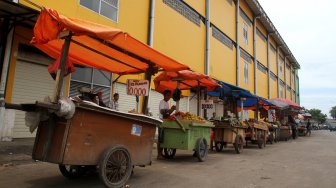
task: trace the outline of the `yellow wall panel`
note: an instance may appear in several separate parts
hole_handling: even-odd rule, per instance
[[[210,76],[214,78],[231,84],[236,85],[236,60],[236,51],[234,46],[232,50],[220,42],[216,39],[212,37],[210,37],[210,68]]]
[[[256,50],[257,60],[262,63],[266,68],[267,66],[267,44],[266,40],[264,40],[258,35],[257,34],[256,41],[256,45],[257,49]]]
[[[178,61],[182,63],[186,64],[190,66],[192,70],[204,73],[204,66],[205,38],[205,27],[203,23],[199,26],[198,26],[190,21],[170,7],[165,4],[161,1],[156,1],[156,13],[154,31],[154,48]]]
[[[240,0],[240,7],[252,21],[253,19],[253,13],[251,9],[250,9],[245,1],[246,0]]]
[[[228,1],[222,0],[211,0],[211,4],[210,17],[212,23],[222,31],[229,37],[234,41],[236,41],[236,32],[235,11],[236,7],[234,3],[232,3],[232,6]]]
[[[291,73],[289,67],[287,69],[287,64],[286,66],[285,72],[286,76],[286,80],[285,80],[287,85],[291,86],[289,85],[291,85],[290,75]]]
[[[263,25],[262,24],[258,18],[257,20],[257,24],[256,22],[257,27],[259,30],[259,32],[260,30],[262,34],[267,37],[267,32]]]
[[[286,89],[286,99],[292,100],[291,99],[291,95],[290,91]]]
[[[268,38],[270,38],[270,42],[273,46],[274,47],[275,47],[276,49],[277,45],[275,41],[272,36],[272,35]]]
[[[277,74],[277,58],[276,53],[271,50],[271,46],[270,48],[269,54],[270,56],[270,63],[269,61],[270,65],[270,71],[272,71],[276,76]]]
[[[266,98],[268,97],[268,79],[267,72],[265,73],[261,72],[258,68],[257,70],[257,95],[261,97]]]
[[[200,0],[184,0],[184,2],[188,4],[188,5],[194,9],[204,17],[205,17],[206,7],[205,9],[206,3],[207,2]],[[158,2],[157,0],[156,2]]]
[[[270,86],[271,90],[270,94],[270,98],[277,98],[278,96],[278,89],[277,91],[278,87],[277,81],[275,81],[271,79],[270,82]]]

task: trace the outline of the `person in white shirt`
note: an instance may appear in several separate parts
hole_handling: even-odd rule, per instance
[[[172,112],[176,109],[176,106],[174,104],[170,109],[169,101],[171,97],[172,94],[170,90],[166,90],[163,92],[164,98],[164,99],[160,101],[159,107],[160,115],[160,119],[165,119],[169,117]],[[163,149],[163,148],[160,147],[160,141],[161,143],[163,138],[161,137],[162,133],[161,134],[162,130],[163,129],[159,128],[159,132],[157,146],[157,153],[158,151],[157,159],[163,159],[162,153]]]
[[[166,90],[163,92],[164,98],[164,99],[160,101],[159,107],[160,115],[160,119],[165,119],[169,117],[172,112],[176,109],[176,107],[174,104],[170,109],[169,101],[171,97],[171,95],[172,95],[170,90]]]
[[[116,93],[113,95],[113,99],[114,100],[110,101],[109,106],[110,108],[118,111],[119,109],[118,101],[119,99],[119,95],[120,94]]]

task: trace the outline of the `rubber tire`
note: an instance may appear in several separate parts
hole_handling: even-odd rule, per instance
[[[176,149],[172,148],[164,148],[164,155],[163,156],[168,159],[170,159],[174,158],[174,157],[176,153]]]
[[[244,143],[243,142],[242,136],[241,135],[237,135],[235,139],[234,147],[237,154],[240,154],[242,152]]]
[[[270,144],[271,144],[272,146],[273,142],[275,142],[274,135],[272,134],[270,134],[268,139],[269,139]]]
[[[133,167],[131,158],[130,154],[126,148],[124,146],[120,145],[114,145],[106,149],[106,150],[101,157],[100,161],[99,162],[99,169],[98,167],[99,176],[102,181],[106,187],[113,188],[118,188],[124,186],[129,179],[132,173]],[[123,174],[118,174],[122,176],[123,176],[119,181],[115,182],[111,182],[107,176],[106,168],[109,160],[112,155],[113,154],[118,151],[122,151],[123,157],[125,157],[126,167]],[[120,167],[116,167],[119,168],[120,171]]]
[[[84,167],[76,165],[61,165],[60,163],[59,168],[59,169],[62,175],[67,178],[70,179],[76,179],[84,175],[85,171]]]
[[[263,140],[262,135],[259,135],[258,137],[257,144],[260,150],[261,149],[262,149],[264,142],[263,144]]]
[[[217,152],[221,152],[223,150],[224,146],[223,142],[216,142],[215,144],[215,148]]]
[[[198,138],[196,142],[196,147],[195,147],[196,149],[195,150],[196,156],[200,162],[204,162],[206,160],[208,152],[208,147],[207,142],[205,138]]]

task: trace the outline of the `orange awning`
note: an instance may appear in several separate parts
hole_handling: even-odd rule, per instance
[[[206,87],[208,91],[211,91],[218,87],[220,87],[220,85],[218,84],[212,79],[208,76],[200,73],[193,72],[189,70],[181,70],[183,71],[171,72],[164,72],[159,75],[154,79],[155,89],[157,91],[161,93],[165,90],[170,90],[172,91],[177,88],[177,84],[179,79],[180,81],[180,89],[183,90],[187,90],[193,88],[197,88],[198,86],[202,87]]]
[[[176,71],[189,69],[189,67],[174,60],[132,37],[132,36],[118,29],[86,21],[66,17],[57,13],[57,11],[45,7],[41,12],[34,29],[34,36],[31,43],[50,56],[56,59],[61,55],[62,48],[64,40],[59,38],[59,34],[63,31],[71,31],[72,35],[68,58],[72,63],[104,70],[121,75],[143,73],[149,68],[149,64],[160,70],[171,71]]]

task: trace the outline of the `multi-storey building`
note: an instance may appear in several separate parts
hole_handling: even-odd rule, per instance
[[[1,89],[7,102],[17,103],[33,101],[52,94],[54,85],[52,78],[48,75],[47,65],[54,61],[29,44],[33,34],[33,25],[40,10],[37,6],[45,6],[56,10],[66,16],[94,22],[118,28],[129,33],[139,40],[151,46],[155,49],[181,62],[190,66],[192,70],[210,75],[212,78],[242,87],[264,98],[286,98],[299,103],[299,83],[298,70],[300,66],[286,44],[257,0],[129,0],[64,0],[60,1],[46,0],[32,0],[28,2],[24,0],[8,1],[1,0],[0,8],[1,46]],[[78,67],[76,72],[67,77],[64,91],[65,95],[76,96],[78,86],[85,86],[103,90],[106,102],[114,92],[120,93],[120,110],[126,111],[136,108],[135,98],[126,94],[125,83],[128,78],[144,79],[144,75],[122,76],[116,84],[112,82],[118,75],[90,68],[82,68]],[[2,126],[4,134],[16,137],[31,136],[24,124],[24,113],[17,111],[5,110],[6,123]],[[182,99],[180,106],[182,111],[189,111],[196,113],[196,99],[194,93],[183,93],[187,96]],[[154,116],[158,116],[158,104],[163,96],[151,90],[150,99],[150,106]],[[219,104],[215,109],[219,111],[222,109]]]

